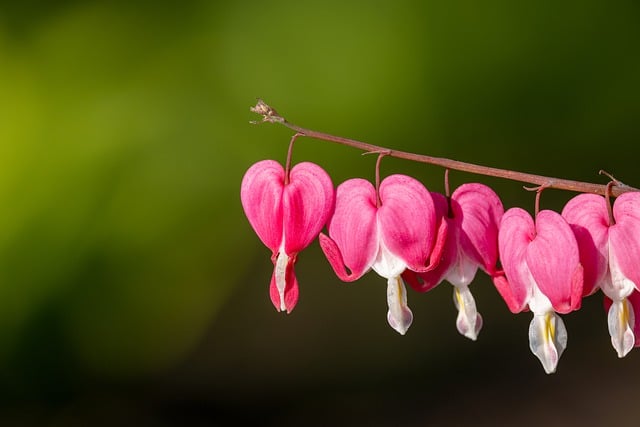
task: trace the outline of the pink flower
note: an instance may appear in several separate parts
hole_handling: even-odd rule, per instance
[[[406,175],[391,175],[381,182],[378,195],[372,184],[362,179],[351,179],[337,187],[335,211],[328,224],[329,237],[321,233],[319,238],[321,247],[335,272],[341,280],[350,282],[356,280],[372,269],[387,280],[388,323],[401,334],[405,334],[414,317],[407,305],[406,289],[400,274],[407,268],[417,271],[424,271],[435,268],[440,259],[446,235],[446,222],[438,219],[430,192],[418,181]]]
[[[578,244],[569,224],[558,213],[548,210],[542,210],[536,216],[535,224],[529,213],[519,208],[510,208],[502,217],[498,236],[499,248],[504,274],[494,276],[494,284],[512,312],[516,313],[529,309],[535,314],[529,329],[530,350],[538,357],[547,373],[554,373],[558,361],[567,344],[567,333],[563,321],[556,313],[567,313],[580,308],[583,289],[583,268],[580,262]]]
[[[591,294],[599,288],[612,302],[608,309],[608,323],[612,344],[619,357],[623,357],[633,348],[635,343],[633,306],[628,303],[627,299],[640,284],[640,193],[630,192],[623,194],[616,199],[610,219],[605,197],[592,194],[580,194],[569,201],[564,208],[562,214],[572,228],[579,244],[581,262],[585,270],[585,294]]]
[[[454,302],[458,311],[456,325],[459,333],[475,341],[482,326],[482,317],[477,311],[475,301],[469,289],[470,284],[479,268],[491,276],[496,275],[496,265],[498,261],[498,226],[504,212],[503,205],[494,191],[485,185],[477,183],[462,184],[455,190],[450,199],[450,212],[445,196],[435,193],[431,193],[440,216],[444,216],[448,224],[448,233],[441,261],[437,267],[429,272],[419,273],[408,270],[402,276],[414,289],[425,292],[445,280],[454,285]]]
[[[270,285],[270,297],[277,310],[291,312],[297,302],[299,293],[294,268],[298,253],[311,244],[326,223],[334,207],[335,195],[331,179],[322,168],[315,164],[307,162],[299,163],[292,168],[287,179],[284,169],[278,162],[271,160],[263,160],[250,167],[243,178],[241,188],[241,201],[247,218],[260,239],[272,252],[272,260],[274,267]]]

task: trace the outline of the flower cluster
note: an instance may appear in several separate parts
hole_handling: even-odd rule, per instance
[[[556,371],[558,361],[567,345],[567,332],[561,316],[579,309],[583,298],[602,290],[612,346],[621,358],[640,345],[640,189],[625,185],[613,178],[606,186],[480,166],[475,164],[388,149],[359,141],[307,129],[290,123],[274,109],[259,99],[251,111],[262,116],[262,122],[277,123],[296,131],[290,142],[285,168],[271,159],[258,162],[247,171],[242,181],[241,201],[250,223],[264,244],[271,250],[274,267],[269,294],[277,310],[290,312],[298,301],[298,284],[294,271],[297,254],[317,238],[328,261],[338,277],[345,282],[355,281],[371,270],[387,280],[388,324],[404,336],[414,319],[408,306],[405,282],[418,292],[426,292],[445,281],[453,285],[454,303],[458,311],[456,325],[459,333],[475,341],[484,323],[469,288],[479,268],[489,276],[511,312],[531,311],[534,315],[529,328],[530,348],[548,374]],[[447,178],[445,195],[430,191],[418,180],[400,173],[379,181],[379,164],[385,155],[442,167],[538,185],[534,216],[518,206],[505,211],[499,196],[490,188],[480,183],[464,183],[450,195]],[[329,176],[320,166],[305,161],[290,169],[293,144],[300,135],[353,147],[369,153],[378,153],[375,186],[364,179],[349,179],[335,188]],[[559,212],[539,209],[539,196],[546,187],[578,192]]]
[[[619,196],[611,207],[608,197],[583,192],[568,202],[561,213],[537,209],[534,216],[517,206],[506,210],[497,194],[488,186],[477,183],[464,183],[449,196],[430,191],[418,180],[402,174],[391,175],[375,185],[364,179],[349,179],[335,188],[328,174],[318,165],[308,162],[299,163],[289,170],[271,159],[255,163],[246,173],[241,184],[241,201],[248,220],[262,242],[271,250],[274,267],[270,287],[270,297],[277,310],[291,312],[298,301],[299,290],[294,268],[299,253],[317,238],[326,258],[338,277],[345,282],[355,281],[371,270],[387,280],[388,323],[397,332],[405,334],[414,319],[407,303],[406,283],[417,292],[426,292],[444,281],[453,285],[454,302],[458,312],[456,327],[463,336],[476,340],[483,322],[469,287],[479,269],[489,276],[512,313],[531,311],[533,316],[529,329],[530,347],[547,373],[555,372],[560,356],[567,346],[567,332],[560,315],[580,309],[582,298],[601,290],[604,295],[612,344],[620,358],[640,343],[636,338],[640,328],[640,192],[627,192]]]

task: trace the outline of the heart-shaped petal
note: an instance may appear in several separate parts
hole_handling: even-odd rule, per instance
[[[248,169],[243,178],[241,186],[241,202],[245,213],[252,227],[262,242],[274,252],[278,251],[281,245],[283,237],[283,227],[282,196],[284,188],[284,170],[280,164],[273,160],[264,160],[256,163]]]
[[[378,210],[378,219],[381,234],[385,244],[389,251],[403,260],[409,268],[416,271],[425,269],[425,265],[430,258],[438,237],[437,218],[434,203],[430,193],[420,182],[409,176],[396,174],[386,177],[380,185],[379,193],[382,204]]]
[[[328,230],[331,237],[320,234],[320,242],[322,249],[337,275],[343,280],[352,281],[362,276],[371,266],[378,250],[378,233],[376,217],[377,210],[375,189],[372,184],[363,179],[350,179],[339,185],[336,194],[335,210],[328,224]],[[350,274],[345,269],[345,265],[350,269]]]
[[[327,222],[334,208],[335,194],[332,182],[328,174],[318,165],[308,162],[301,162],[292,168],[289,175],[289,183],[284,187],[283,202],[285,249],[286,254],[294,254],[307,247],[318,235]]]
[[[613,286],[620,289],[624,289],[623,293],[629,295],[630,291],[626,292],[632,286],[640,290],[640,192],[630,192],[620,195],[616,200],[613,207],[613,213],[616,223],[609,228],[609,248],[610,264]]]
[[[532,289],[535,284],[526,261],[527,248],[535,237],[535,225],[530,214],[521,208],[511,208],[505,212],[501,220],[498,237],[499,249],[504,275],[495,275],[494,284],[512,312],[516,313],[524,310],[532,293]]]
[[[606,200],[603,196],[585,193],[573,197],[565,206],[562,211],[562,215],[569,224],[575,236],[578,243],[580,262],[584,270],[583,296],[592,295],[603,283],[608,272],[608,255],[609,221]]]
[[[536,217],[536,236],[527,248],[526,260],[533,277],[542,293],[549,299],[555,311],[559,313],[566,313],[578,309],[581,305],[583,282],[582,267],[580,263],[577,241],[570,227],[564,218],[556,212],[549,210],[541,210]]]
[[[425,292],[432,289],[444,280],[453,265],[457,260],[458,253],[457,240],[457,232],[453,227],[449,226],[447,230],[446,238],[437,267],[429,271],[418,273],[408,269],[402,274],[403,279],[415,290],[419,292]],[[432,192],[431,194],[436,212],[437,217],[441,218],[441,221],[450,221],[447,217],[448,213],[448,204],[444,195]]]
[[[454,221],[458,222],[461,230],[459,241],[460,248],[466,256],[476,263],[486,272],[490,275],[495,273],[498,256],[498,231],[500,222],[504,212],[504,208],[500,199],[492,189],[485,185],[477,183],[466,183],[457,188],[452,195],[451,200]]]

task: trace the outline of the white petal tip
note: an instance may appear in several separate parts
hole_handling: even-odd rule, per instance
[[[546,374],[554,374],[556,371],[557,363],[552,366],[548,366],[544,365],[543,366],[544,369]]]
[[[389,308],[387,316],[389,325],[395,330],[402,335],[406,333],[413,320],[413,316],[411,311],[407,305],[406,291],[405,286],[402,280],[398,275],[388,279],[387,294],[388,308]]]
[[[399,318],[394,318],[389,310],[387,317],[389,325],[396,331],[401,335],[405,335],[411,325],[413,320],[413,316],[411,311],[407,308],[402,314]]]
[[[617,353],[618,358],[623,358],[634,348],[635,342],[635,337],[633,331],[629,330],[624,333],[622,337],[618,337],[618,339],[612,337],[612,344]]]
[[[457,328],[459,333],[465,337],[473,341],[476,341],[483,324],[482,316],[478,312],[473,321],[461,315],[463,313],[459,313],[456,323]]]
[[[540,361],[546,373],[550,374],[555,373],[559,359],[566,348],[567,344],[567,333],[562,319],[552,311],[544,314],[535,315],[530,324],[529,333],[530,348],[532,352]]]
[[[609,310],[608,315],[608,326],[611,339],[612,345],[616,351],[619,358],[625,357],[635,346],[635,336],[632,327],[635,321],[635,314],[631,305],[625,297],[619,301],[614,301]]]
[[[458,312],[456,322],[456,326],[460,334],[474,341],[476,341],[483,324],[482,316],[477,311],[475,301],[467,286],[462,287],[454,287],[454,302]]]

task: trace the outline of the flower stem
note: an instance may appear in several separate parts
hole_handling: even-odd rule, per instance
[[[285,165],[285,173],[284,184],[288,186],[289,180],[289,175],[291,167],[292,157],[294,144],[297,138],[305,135],[301,133],[297,133],[292,136],[287,153],[287,155]]]
[[[446,158],[436,157],[395,150],[343,137],[304,128],[289,122],[263,101],[259,99],[256,105],[250,110],[263,116],[262,122],[279,123],[296,132],[296,136],[303,136],[347,146],[367,152],[376,153],[384,152],[388,156],[442,167],[481,175],[501,178],[526,183],[539,185],[549,189],[556,189],[587,193],[592,193],[605,196],[608,192],[607,185],[563,179],[473,164]],[[609,194],[615,197],[626,192],[640,190],[617,181],[610,190]]]
[[[379,191],[380,183],[380,166],[382,158],[387,154],[385,153],[379,153],[376,163],[375,168],[375,181],[376,199],[376,203],[378,208],[380,208],[382,204]]]

